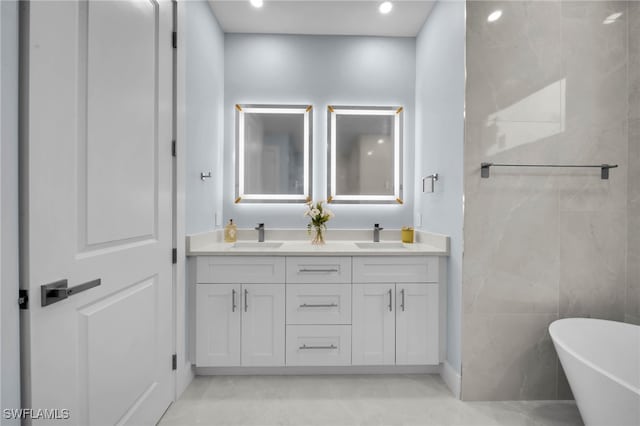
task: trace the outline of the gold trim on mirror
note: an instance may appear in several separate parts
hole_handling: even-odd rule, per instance
[[[330,105],[329,104],[328,109],[329,111],[333,113],[334,112],[335,112],[334,108]]]
[[[240,202],[241,201],[241,197],[237,197],[235,200],[235,202],[236,204]]]
[[[403,111],[403,107],[401,107],[397,109],[396,114],[398,114],[402,112]]]
[[[309,105],[305,111],[306,112],[308,112],[312,110],[312,105]]]
[[[327,203],[331,203],[333,201],[333,197],[332,196],[328,196],[327,201]]]
[[[399,198],[396,198],[396,202],[400,204],[403,204],[403,200]]]
[[[235,107],[239,112],[242,112],[243,111],[242,107],[238,104],[236,104]]]

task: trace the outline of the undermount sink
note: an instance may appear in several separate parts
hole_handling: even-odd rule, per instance
[[[356,242],[356,246],[362,249],[401,249],[406,248],[403,243],[399,242]]]
[[[283,243],[281,242],[237,242],[232,245],[233,248],[244,249],[275,249],[281,247]]]

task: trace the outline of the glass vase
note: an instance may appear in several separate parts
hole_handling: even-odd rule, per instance
[[[312,232],[314,237],[313,238],[311,242],[314,245],[324,245],[325,243],[324,235],[324,231],[322,227],[313,227],[313,228]]]

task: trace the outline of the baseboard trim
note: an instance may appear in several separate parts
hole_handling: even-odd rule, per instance
[[[195,375],[339,375],[362,374],[438,374],[441,370],[439,365],[426,365],[424,366],[332,366],[276,367],[195,367]]]
[[[460,399],[461,376],[449,363],[445,361],[442,365],[441,363],[440,375],[445,383],[457,399]]]
[[[186,363],[178,367],[176,374],[176,399],[177,401],[189,385],[194,379],[195,375],[194,367],[190,363]]]

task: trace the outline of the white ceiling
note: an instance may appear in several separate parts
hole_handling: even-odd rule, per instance
[[[209,0],[214,13],[224,32],[237,33],[340,35],[395,36],[413,37],[417,35],[429,14],[435,2],[430,0],[395,0],[393,9],[389,14],[383,15],[378,12],[378,6],[382,1],[361,0],[357,1],[345,0],[341,1],[331,0],[299,0],[277,1],[264,0],[264,6],[259,9],[252,7],[248,0]]]

